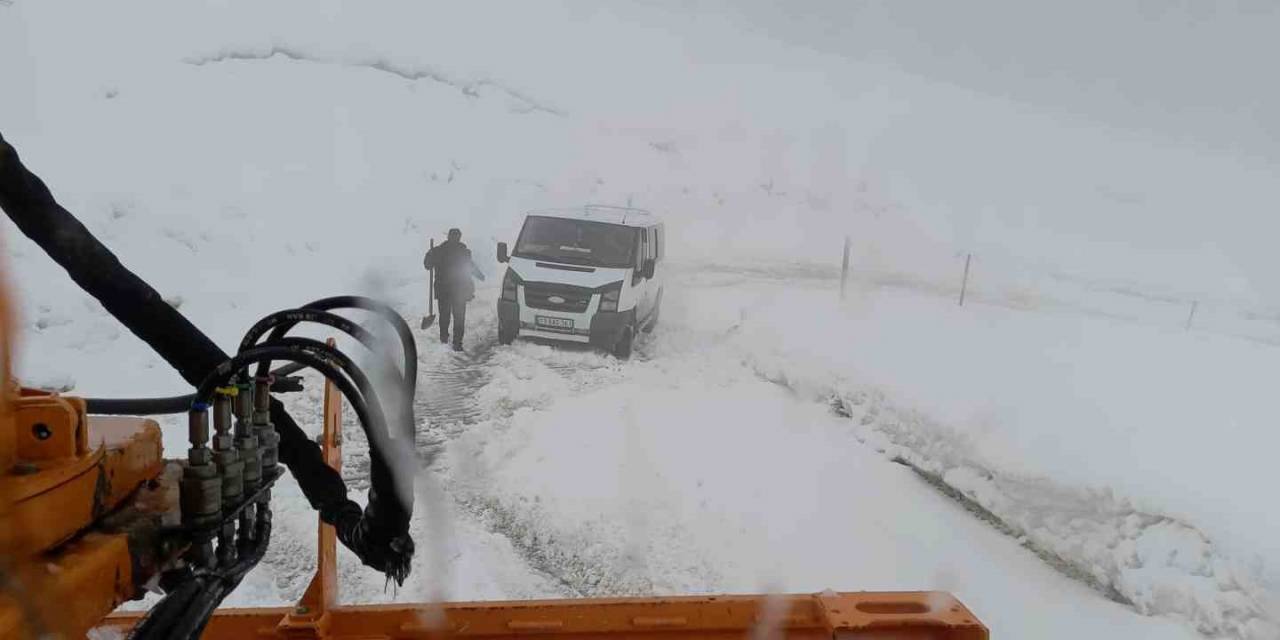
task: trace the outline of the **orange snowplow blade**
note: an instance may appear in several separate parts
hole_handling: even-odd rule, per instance
[[[304,607],[288,608],[218,610],[202,637],[208,640],[243,638],[308,638],[342,640],[453,638],[494,639],[533,635],[541,637],[575,639],[613,637],[640,638],[824,638],[918,640],[977,640],[989,638],[987,629],[955,598],[942,592],[862,593],[773,596],[721,596],[633,599],[609,599],[398,605],[337,606],[315,615]],[[128,628],[136,621],[136,615],[115,615],[104,626]]]

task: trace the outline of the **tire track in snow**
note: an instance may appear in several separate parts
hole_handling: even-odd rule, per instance
[[[414,402],[415,417],[418,421],[416,432],[416,448],[430,467],[450,440],[481,419],[485,413],[476,396],[478,390],[490,381],[489,364],[492,359],[495,341],[489,340],[473,347],[471,352],[449,352],[429,364],[420,357],[419,390]]]
[[[441,577],[433,573],[443,556],[458,553],[453,533],[441,534],[440,526],[446,531],[482,531],[506,539],[512,559],[487,571],[497,577],[514,576],[514,583],[501,582],[502,597],[571,597],[583,594],[545,562],[537,561],[549,554],[530,548],[528,539],[516,535],[514,528],[495,526],[491,518],[479,518],[467,502],[449,492],[449,487],[433,482],[447,493],[420,490],[411,531],[420,548],[414,563],[414,573],[421,578],[411,579],[406,593],[418,593],[419,599],[432,599],[428,592]],[[447,443],[484,418],[476,393],[489,381],[495,341],[474,344],[468,353],[422,349],[419,361],[419,391],[414,403],[416,421],[415,438],[424,473],[434,473],[432,466]],[[309,540],[314,529],[314,513],[304,502],[288,503],[280,528],[293,533],[274,543],[262,565],[272,570],[271,582],[282,603],[296,601],[314,572],[314,552],[301,540]],[[370,467],[368,442],[348,402],[343,404],[344,443],[342,475],[351,491],[368,490]],[[303,392],[285,398],[291,412],[307,431],[319,432],[321,419],[315,410],[322,398],[323,382],[316,374],[309,374]],[[368,602],[382,602],[386,596],[377,577],[358,565],[340,565],[340,570],[356,584],[357,599]],[[474,549],[481,563],[494,561],[490,553],[502,554],[482,544]],[[546,587],[530,586],[524,576],[536,576]],[[470,520],[458,527],[457,518]],[[456,558],[442,560],[452,564]],[[510,570],[523,565],[523,570]]]
[[[446,464],[434,464],[453,439],[484,423],[500,424],[511,419],[519,409],[534,407],[564,395],[555,392],[485,404],[479,395],[494,378],[495,368],[520,371],[534,378],[539,370],[553,373],[566,387],[560,391],[578,392],[624,382],[623,364],[595,351],[564,350],[522,342],[499,351],[491,338],[466,355],[450,354],[434,363],[423,362],[421,388],[414,407],[419,417],[418,448],[431,460],[433,469],[444,476],[443,488],[461,512],[468,514],[483,528],[508,540],[524,563],[570,595],[581,597],[636,595],[654,593],[655,583],[637,567],[636,559],[628,557],[628,549],[608,543],[618,532],[591,527],[566,534],[549,532],[546,517],[534,508],[521,508],[487,492],[483,484],[452,481]],[[636,354],[644,359],[642,347]]]
[[[892,455],[889,460],[909,468],[925,482],[943,495],[957,503],[972,515],[1001,533],[1018,541],[1020,545],[1036,554],[1044,562],[1067,577],[1082,582],[1117,603],[1132,607],[1135,603],[1123,595],[1112,585],[1101,581],[1051,551],[1036,544],[975,499],[947,483],[943,476],[925,468],[900,455]],[[832,397],[831,412],[842,418],[853,419],[854,415],[847,403],[839,397]],[[887,453],[882,449],[877,449],[882,453]],[[866,440],[858,439],[865,444]]]

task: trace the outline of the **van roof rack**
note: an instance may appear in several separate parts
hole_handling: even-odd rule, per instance
[[[650,211],[643,209],[631,207],[595,204],[588,204],[580,207],[535,210],[529,211],[527,215],[535,215],[571,219],[585,220],[640,227],[653,225],[660,220]]]

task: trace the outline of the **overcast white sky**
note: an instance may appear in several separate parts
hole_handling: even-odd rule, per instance
[[[917,75],[1131,130],[1144,130],[1214,152],[1263,158],[1280,165],[1280,82],[1276,81],[1280,49],[1280,3],[1273,0],[1163,0],[1159,1],[1087,0],[1060,2],[1014,0],[978,0],[969,2],[833,0],[778,2],[770,0],[713,0],[696,3],[678,0],[654,0],[714,11],[785,42],[857,59],[890,64]]]

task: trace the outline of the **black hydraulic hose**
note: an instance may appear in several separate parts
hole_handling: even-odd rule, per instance
[[[188,610],[188,614],[172,632],[170,637],[177,639],[198,640],[211,617],[221,603],[240,583],[248,572],[258,564],[265,555],[269,543],[272,526],[272,515],[270,509],[264,509],[259,515],[254,538],[246,543],[238,544],[238,557],[236,563],[227,570],[218,572],[217,579],[199,594]]]
[[[129,636],[130,640],[195,639],[199,637],[216,608],[239,584],[247,573],[261,561],[269,544],[271,532],[271,510],[263,509],[259,514],[253,537],[247,544],[239,542],[237,562],[229,568],[191,574],[151,609]]]
[[[413,413],[413,403],[416,392],[416,347],[407,325],[389,306],[369,299],[356,296],[340,296],[319,300],[308,305],[327,306],[333,308],[363,308],[385,315],[393,326],[408,333],[408,337],[401,337],[405,367],[404,372],[395,372],[401,383],[398,408],[394,414],[400,427],[397,431],[412,439],[416,422]],[[375,337],[368,331],[351,320],[322,309],[305,307],[300,309],[284,310],[269,315],[263,318],[247,331],[240,344],[240,350],[244,351],[256,344],[267,331],[272,331],[268,340],[277,340],[298,323],[311,322],[328,325],[351,335],[376,356],[378,352],[378,345]],[[270,360],[260,361],[258,375],[263,375],[270,366]],[[292,373],[298,370],[287,366],[282,370]]]
[[[355,363],[351,358],[341,351],[323,342],[308,338],[292,336],[287,336],[259,344],[259,348],[266,347],[279,347],[296,348],[323,358],[329,358],[351,379],[366,405],[378,407],[380,419],[384,421],[383,428],[386,428],[385,421],[386,413],[382,409],[376,389],[366,374]]]
[[[348,295],[325,298],[308,303],[301,308],[330,311],[337,309],[358,309],[368,311],[386,320],[392,327],[401,341],[404,377],[407,383],[416,386],[417,374],[417,354],[416,343],[411,329],[403,317],[389,305],[374,299],[362,296],[352,296]],[[272,338],[280,337],[293,327],[289,325],[273,329]]]
[[[384,319],[398,335],[402,348],[404,385],[400,395],[401,403],[401,412],[397,415],[403,422],[403,432],[406,438],[411,440],[415,437],[416,427],[414,404],[416,397],[418,354],[414,337],[411,329],[403,317],[388,304],[364,296],[335,296],[314,301],[303,308],[330,309],[359,309],[368,311]],[[283,328],[278,328],[272,333],[279,332]]]
[[[375,337],[365,329],[349,319],[323,310],[305,309],[290,309],[273,313],[261,319],[247,331],[239,346],[239,351],[242,352],[255,346],[268,331],[286,324],[293,326],[301,322],[311,322],[327,325],[349,334],[367,348],[376,353],[377,343]],[[265,375],[270,365],[270,360],[264,360],[259,363],[258,376]]]
[[[416,393],[417,359],[416,345],[407,324],[391,307],[373,300],[357,296],[339,296],[316,301],[300,309],[281,311],[263,318],[248,331],[242,340],[240,347],[242,351],[256,343],[267,330],[272,330],[268,340],[275,341],[283,337],[292,328],[301,322],[316,322],[336,328],[353,336],[376,356],[379,350],[375,337],[362,327],[347,318],[328,312],[326,308],[357,308],[372,311],[382,316],[397,330],[402,344],[403,371],[397,372],[392,365],[392,374],[400,379],[400,390],[397,409],[393,414],[398,427],[397,431],[407,438],[413,438],[416,421],[414,417],[413,402]],[[262,375],[270,366],[270,361],[261,361],[259,365],[258,375]],[[283,367],[280,371],[290,373],[297,371],[296,365]]]
[[[337,309],[359,309],[369,311],[385,319],[397,333],[402,345],[403,375],[406,382],[416,388],[417,372],[417,354],[416,343],[409,325],[391,306],[373,299],[361,296],[336,296],[315,301],[298,308],[305,310],[331,311]],[[281,337],[299,323],[295,321],[287,321],[273,328],[268,339],[275,339]],[[272,371],[277,376],[290,375],[307,367],[295,363],[286,365]]]
[[[403,422],[403,432],[407,438],[413,439],[417,422],[414,413],[414,401],[416,397],[418,355],[412,330],[402,316],[389,305],[368,297],[347,295],[324,298],[304,305],[304,309],[332,310],[337,309],[358,309],[370,312],[384,319],[397,334],[401,343],[403,364],[403,389],[400,395],[401,403],[401,412],[397,415]],[[271,339],[282,336],[293,326],[289,325],[282,325],[272,330]]]
[[[98,415],[130,415],[134,416],[176,414],[188,412],[194,394],[180,396],[149,398],[85,398],[87,413]]]
[[[306,368],[306,366],[295,363],[289,363],[271,371],[273,376],[282,376],[291,375],[300,371]]]
[[[47,186],[22,164],[15,149],[0,136],[0,205],[21,231],[64,268],[80,288],[100,302],[111,314],[179,372],[185,380],[194,385],[228,356],[144,281],[128,269],[67,210],[57,203]]]
[[[383,423],[383,432],[389,434],[391,429],[386,421],[387,413],[384,409],[375,386],[364,372],[343,352],[322,342],[308,338],[287,336],[261,343],[260,347],[296,347],[325,357],[332,358],[341,370],[347,374],[363,396],[366,404],[378,407]],[[390,439],[378,441],[375,434],[368,434],[371,453],[376,450],[387,459],[394,457],[403,457],[404,449],[395,447]],[[412,416],[409,412],[407,433],[404,437],[412,439]],[[407,411],[412,411],[410,400]]]
[[[145,398],[84,398],[88,413],[95,415],[116,415],[135,416],[181,414],[188,412],[195,395],[189,394],[180,396]],[[287,376],[307,368],[304,364],[291,363],[271,371],[272,375],[278,377]]]
[[[202,592],[206,591],[211,575],[202,573],[190,575],[156,604],[133,629],[128,636],[129,640],[154,640],[171,638],[173,629],[188,615]]]
[[[278,453],[280,461],[288,467],[311,507],[322,514],[350,503],[347,487],[340,474],[325,462],[320,447],[295,421],[278,398],[272,397],[270,401],[270,419],[281,439]]]

